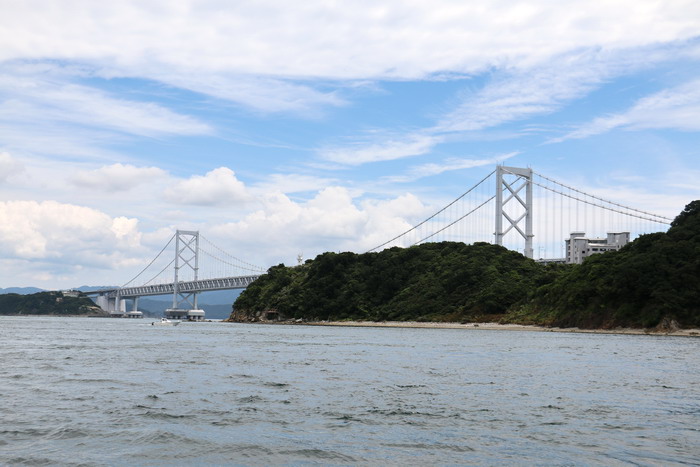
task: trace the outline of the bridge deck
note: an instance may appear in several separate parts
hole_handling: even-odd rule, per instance
[[[261,276],[259,275],[251,275],[249,276],[243,276],[219,278],[179,282],[178,287],[178,291],[184,293],[190,293],[245,288]],[[122,298],[127,298],[149,296],[174,294],[174,283],[131,287],[109,289],[104,289],[86,292],[87,295],[104,295],[110,297],[118,296]]]

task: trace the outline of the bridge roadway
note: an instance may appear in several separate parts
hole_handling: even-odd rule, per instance
[[[248,276],[243,276],[207,279],[203,279],[192,281],[184,281],[178,282],[178,291],[181,293],[190,293],[245,288],[261,276],[259,275],[250,275]],[[110,298],[118,296],[121,298],[130,298],[159,295],[166,295],[174,293],[174,283],[108,289],[103,289],[87,292],[86,295],[102,295]]]

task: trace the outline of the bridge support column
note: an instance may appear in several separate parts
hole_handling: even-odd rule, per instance
[[[109,311],[108,299],[107,298],[104,294],[101,294],[96,297],[95,301],[96,305],[100,307],[103,311]]]
[[[533,258],[532,196],[532,169],[509,167],[498,165],[496,172],[496,205],[495,228],[495,243],[503,246],[503,238],[513,228],[525,241],[524,255],[529,258]],[[506,206],[513,200],[517,201],[521,207],[511,209],[507,213]],[[504,217],[510,225],[504,230],[503,224]],[[523,218],[525,222],[524,231],[519,224]],[[525,187],[525,200],[521,196],[521,191]],[[504,199],[504,191],[509,195]],[[524,182],[518,186],[519,181]]]
[[[110,312],[115,312],[113,313],[121,314],[126,313],[126,301],[122,299],[118,294],[117,296],[112,299],[111,300],[111,308]]]

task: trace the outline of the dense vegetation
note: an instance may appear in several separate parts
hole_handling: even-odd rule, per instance
[[[21,295],[12,293],[0,295],[0,315],[82,315],[93,314],[98,315],[102,314],[100,308],[96,306],[94,302],[82,294],[77,297],[66,296],[61,292],[40,292],[35,294],[25,295]]]
[[[639,327],[655,327],[664,320],[676,322],[688,327],[700,327],[700,201],[692,201],[673,222],[668,232],[643,235],[617,252],[591,256],[581,265],[566,270],[551,283],[541,286],[528,303],[510,314],[510,319],[517,321],[559,326],[572,326],[584,328]]]
[[[528,292],[547,279],[550,269],[542,267],[518,253],[487,243],[469,245],[451,242],[425,244],[404,249],[393,248],[377,253],[358,254],[350,253],[325,253],[301,266],[295,267],[276,266],[246,289],[234,304],[235,318],[244,319],[266,310],[274,310],[286,318],[300,318],[312,320],[376,320],[463,321],[503,315],[506,310],[526,297]]]
[[[274,311],[281,319],[336,320],[500,321],[589,328],[608,327],[653,327],[664,321],[674,321],[685,327],[700,326],[700,201],[694,201],[676,218],[668,232],[642,236],[619,251],[592,256],[581,265],[542,265],[504,248],[486,243],[470,245],[449,242],[425,244],[404,249],[393,248],[377,253],[325,253],[297,267],[276,266],[246,289],[235,302],[231,321],[258,320],[266,311]]]

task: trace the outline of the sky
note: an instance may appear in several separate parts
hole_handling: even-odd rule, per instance
[[[468,189],[500,164],[532,168],[540,174],[641,209],[673,217],[700,194],[700,4],[697,0],[523,1],[378,0],[285,2],[277,0],[236,1],[124,0],[118,2],[3,0],[0,21],[0,287],[33,286],[51,289],[126,283],[160,251],[176,229],[196,230],[227,252],[255,265],[295,264],[299,253],[309,259],[324,251],[365,251],[396,235]]]

